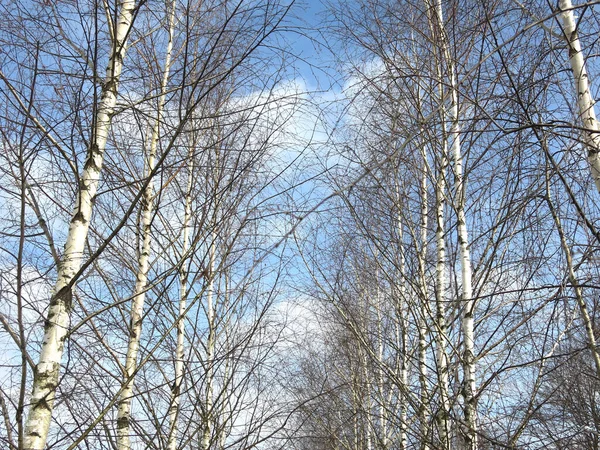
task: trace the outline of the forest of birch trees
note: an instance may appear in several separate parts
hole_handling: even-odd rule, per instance
[[[594,98],[600,95],[600,1],[537,0],[0,0],[0,448],[10,450],[247,450],[444,450],[531,449],[600,450],[600,282],[600,128]]]

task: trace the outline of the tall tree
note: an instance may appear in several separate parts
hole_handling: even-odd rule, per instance
[[[111,48],[102,89],[100,102],[94,116],[94,128],[79,183],[78,193],[64,249],[59,266],[45,325],[45,330],[39,360],[36,366],[28,416],[25,428],[24,448],[33,450],[45,448],[54,404],[55,393],[59,380],[61,363],[73,302],[73,293],[75,278],[81,267],[85,245],[91,219],[94,200],[97,191],[104,159],[104,154],[117,99],[119,82],[127,49],[127,43],[133,22],[136,6],[135,0],[124,0],[118,3],[118,15],[111,26]]]
[[[600,193],[600,127],[596,118],[595,107],[595,101],[591,93],[591,88],[581,44],[579,39],[573,4],[570,0],[562,0],[558,3],[562,18],[564,37],[567,43],[568,56],[574,81],[580,119],[583,126],[583,137],[588,152],[588,156],[592,177]]]

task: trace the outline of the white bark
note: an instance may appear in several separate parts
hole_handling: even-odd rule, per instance
[[[135,5],[134,0],[121,0],[119,14],[113,37],[113,50],[110,54],[93,132],[93,141],[89,148],[80,181],[80,186],[64,249],[63,257],[60,263],[46,322],[39,361],[36,367],[28,417],[25,426],[24,450],[42,450],[46,444],[59,376],[60,365],[72,307],[72,293],[74,278],[81,267],[85,242],[87,238],[93,207],[103,163],[105,147],[116,102],[119,82],[127,46],[127,37],[132,24]]]
[[[439,103],[439,113],[442,131],[441,153],[439,157],[439,166],[437,170],[435,188],[436,220],[436,231],[435,235],[436,249],[436,284],[435,299],[436,311],[435,324],[436,358],[440,403],[437,418],[439,431],[440,447],[444,450],[449,449],[450,441],[449,415],[450,411],[450,405],[448,393],[448,360],[446,345],[448,341],[446,319],[445,298],[448,282],[446,275],[445,211],[447,188],[448,147],[446,125],[446,110],[444,106],[444,89],[442,63],[443,59],[443,49],[441,56],[436,50],[435,46],[436,60],[435,64],[438,78]],[[432,39],[440,34],[441,14],[441,5],[437,2],[433,5],[430,0],[424,0],[428,11],[428,18]]]
[[[557,211],[550,199],[549,184],[547,181],[548,196],[547,201],[555,223],[560,238],[561,244],[566,260],[569,280],[574,289],[577,302],[586,332],[588,344],[594,361],[596,372],[596,376],[600,379],[600,355],[598,351],[592,320],[589,314],[582,289],[577,279],[573,265],[571,250],[567,242],[565,234]]]
[[[449,425],[448,423],[450,407],[448,393],[448,358],[446,350],[447,336],[447,331],[445,305],[445,295],[448,283],[446,277],[446,256],[444,215],[446,186],[445,178],[447,165],[446,144],[443,142],[440,166],[436,182],[436,251],[437,255],[436,270],[436,290],[435,294],[436,312],[436,353],[439,389],[441,403],[438,416],[441,445],[444,450],[448,448]]]
[[[355,376],[352,370],[352,368],[350,365],[350,372],[352,379],[351,387],[352,391],[352,411],[354,435],[354,443],[353,448],[356,450],[361,450],[360,433],[359,421],[360,417],[359,413],[360,409],[359,396],[356,391],[357,389]]]
[[[409,392],[408,380],[407,331],[406,311],[404,309],[404,302],[401,297],[400,309],[400,330],[401,334],[400,338],[402,355],[401,356],[400,381],[402,385],[402,390],[401,397],[403,400],[401,407],[400,422],[400,450],[406,450],[408,444],[407,433],[408,405],[407,392]],[[401,285],[401,296],[404,296],[405,294],[405,289],[404,285]],[[403,266],[401,270],[405,270]]]
[[[370,380],[371,378],[368,369],[367,362],[367,358],[364,352],[359,347],[360,363],[362,370],[363,381],[361,389],[364,385],[364,389],[362,397],[363,404],[361,408],[364,412],[363,419],[363,428],[365,435],[366,442],[365,445],[365,450],[372,450],[372,443],[373,439],[372,436],[373,432],[372,428],[372,418],[373,408],[372,391],[371,393],[372,385]],[[365,409],[364,401],[366,397],[366,407]],[[365,305],[368,309],[368,304],[366,301]]]
[[[377,377],[377,385],[379,400],[379,423],[381,438],[381,444],[383,449],[387,449],[389,440],[388,431],[388,419],[387,406],[390,402],[386,402],[387,398],[385,391],[384,353],[383,320],[382,309],[385,303],[380,291],[379,284],[377,284],[376,300],[377,302],[376,310],[377,314],[377,356],[378,360]]]
[[[453,104],[452,108],[453,116],[454,157],[456,184],[456,209],[458,222],[457,227],[460,253],[462,290],[462,321],[463,343],[464,347],[462,363],[463,367],[463,380],[464,412],[466,424],[468,428],[466,434],[467,448],[477,450],[476,391],[476,384],[475,375],[476,365],[474,345],[474,317],[475,303],[472,292],[472,268],[470,256],[468,232],[466,224],[464,186],[458,119],[458,109],[456,105],[456,92],[453,88]]]
[[[474,317],[475,303],[472,292],[472,266],[470,256],[469,241],[465,210],[465,187],[463,169],[463,159],[461,149],[457,83],[453,64],[446,39],[443,39],[444,49],[450,78],[451,100],[450,117],[452,125],[451,133],[454,162],[457,226],[461,266],[462,296],[462,327],[464,346],[462,361],[463,369],[463,389],[465,422],[468,428],[465,433],[466,443],[466,449],[477,450],[476,389],[475,371],[476,367],[474,344]]]
[[[402,390],[400,394],[401,402],[399,438],[400,442],[399,450],[405,450],[407,447],[407,414],[408,408],[406,395],[404,393],[409,391],[408,384],[407,325],[405,306],[406,287],[405,282],[405,260],[403,244],[403,229],[401,215],[398,213],[396,226],[398,234],[399,245],[397,250],[399,254],[399,263],[398,284],[399,282],[397,309],[397,317],[399,329],[399,335],[397,341],[401,352],[400,359],[400,382],[402,386]],[[395,189],[397,207],[400,211],[401,198],[400,187],[396,181]]]
[[[219,425],[219,450],[225,450],[226,446],[226,440],[230,433],[233,424],[230,421],[234,408],[232,404],[232,396],[230,392],[230,382],[232,375],[234,361],[235,357],[231,357],[235,347],[235,345],[232,340],[231,317],[228,317],[224,324],[224,332],[228,350],[225,359],[225,364],[223,380],[224,380],[225,399],[222,403],[222,407],[219,413],[221,418]],[[224,300],[222,304],[223,311],[228,311],[230,304],[230,276],[227,270],[223,270]]]
[[[177,327],[176,357],[175,366],[175,377],[172,388],[169,412],[170,427],[167,448],[170,450],[176,450],[178,429],[177,421],[179,412],[181,389],[183,379],[184,357],[185,316],[187,305],[187,287],[188,275],[186,263],[186,256],[189,249],[190,231],[190,224],[192,209],[192,195],[191,195],[193,180],[194,161],[193,157],[194,147],[192,146],[188,155],[189,160],[188,167],[188,173],[183,226],[183,238],[181,267],[179,275],[180,280],[179,293],[179,309]]]
[[[138,261],[138,271],[136,277],[136,283],[132,303],[129,334],[129,339],[125,365],[124,382],[118,402],[117,427],[117,446],[119,450],[127,450],[131,449],[130,438],[131,404],[133,395],[134,381],[134,376],[137,366],[137,357],[139,350],[142,328],[143,311],[148,282],[149,261],[152,241],[151,230],[153,211],[153,191],[154,185],[151,179],[145,188],[142,198],[142,221],[141,228],[143,239]],[[166,89],[170,71],[174,21],[174,12],[175,8],[173,3],[168,14],[169,36],[165,57],[164,70],[157,107],[157,117],[153,127],[147,164],[147,176],[152,177],[155,166],[161,121],[166,97]]]
[[[562,15],[564,31],[568,45],[569,59],[575,83],[579,113],[584,130],[583,134],[584,142],[587,148],[588,156],[592,177],[595,183],[597,189],[600,193],[600,126],[596,118],[595,109],[595,101],[591,95],[589,78],[586,70],[585,63],[576,27],[576,21],[573,12],[573,6],[571,0],[560,0],[559,5],[560,10],[563,11]]]
[[[427,365],[427,346],[426,339],[427,331],[425,319],[428,315],[427,300],[428,302],[428,292],[426,276],[427,238],[428,209],[427,172],[426,167],[427,163],[425,154],[423,151],[424,167],[421,184],[421,222],[420,226],[421,232],[421,250],[418,254],[419,279],[421,290],[421,310],[418,316],[418,333],[419,341],[418,345],[419,359],[419,372],[420,394],[419,417],[420,422],[421,446],[421,450],[429,450],[428,439],[429,434],[428,429],[429,415],[428,410],[429,396],[427,386],[427,378],[428,374]]]
[[[466,434],[466,447],[473,450],[477,448],[476,396],[475,398],[476,388],[475,372],[476,366],[474,344],[474,315],[475,303],[472,292],[472,268],[470,256],[468,233],[464,206],[465,202],[465,193],[462,164],[463,165],[460,143],[460,128],[458,122],[458,109],[456,101],[456,89],[452,86],[452,115],[453,125],[451,134],[454,139],[453,145],[456,195],[457,231],[459,243],[461,266],[462,296],[462,326],[464,351],[462,360],[463,370],[463,389],[465,422],[468,428]]]
[[[465,189],[463,169],[463,159],[461,150],[458,99],[458,90],[455,69],[444,26],[443,12],[441,0],[436,0],[435,18],[441,52],[443,56],[439,59],[445,62],[445,66],[449,80],[451,103],[449,114],[451,125],[450,135],[454,160],[455,188],[456,197],[457,231],[460,255],[461,267],[462,297],[462,321],[463,343],[464,347],[462,360],[463,372],[463,384],[464,412],[467,429],[464,434],[467,449],[476,450],[477,446],[477,423],[476,418],[475,373],[474,330],[474,312],[475,304],[472,293],[472,269],[470,257],[469,242],[465,211]]]
[[[215,311],[213,299],[215,274],[214,274],[216,250],[216,234],[214,230],[215,225],[214,222],[209,251],[209,264],[206,271],[208,279],[207,296],[207,309],[208,337],[206,346],[207,350],[206,371],[206,383],[203,425],[203,429],[201,441],[201,450],[209,450],[211,439],[213,420],[213,392],[214,364],[216,332]]]

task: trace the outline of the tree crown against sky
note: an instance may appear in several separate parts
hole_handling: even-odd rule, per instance
[[[600,203],[595,182],[598,147],[594,100],[597,95],[599,10],[595,2],[461,2],[450,0],[305,2],[207,1],[32,2],[12,0],[2,5],[0,76],[2,151],[0,169],[0,442],[10,449],[78,448],[235,449],[376,449],[599,448],[597,287]]]

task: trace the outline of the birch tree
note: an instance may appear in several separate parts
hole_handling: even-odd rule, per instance
[[[231,9],[233,15],[220,22],[206,14],[199,20],[209,36],[206,48],[190,28],[175,38],[175,48],[201,46],[204,58],[188,59],[197,69],[189,79],[181,63],[183,51],[175,52],[171,84],[160,89],[162,74],[156,56],[170,54],[159,28],[135,29],[131,24],[156,25],[164,21],[158,12],[127,1],[97,9],[95,5],[82,5],[79,17],[71,4],[35,6],[33,16],[23,19],[21,2],[13,2],[17,8],[9,14],[25,25],[9,53],[18,57],[2,68],[3,98],[15,104],[15,110],[27,117],[25,128],[31,147],[47,156],[48,165],[12,178],[21,180],[21,187],[42,199],[22,197],[27,214],[21,220],[25,225],[35,210],[47,239],[36,259],[58,259],[53,236],[61,238],[62,205],[67,204],[70,191],[79,191],[71,221],[65,221],[69,229],[50,309],[27,422],[23,424],[30,379],[24,369],[18,402],[17,427],[7,427],[11,442],[21,442],[23,448],[40,448],[67,440],[77,445],[84,440],[90,445],[113,440],[112,429],[107,419],[121,394],[122,404],[142,402],[156,430],[167,411],[144,400],[145,387],[161,384],[153,371],[164,369],[157,357],[169,332],[157,336],[152,330],[151,345],[138,331],[137,356],[130,350],[126,371],[119,361],[120,341],[127,334],[117,332],[125,317],[120,307],[128,296],[120,291],[129,269],[139,265],[135,297],[151,296],[150,306],[142,315],[157,324],[155,310],[169,297],[168,278],[181,264],[165,265],[172,250],[165,237],[169,228],[168,208],[156,198],[173,198],[167,188],[182,164],[177,146],[194,109],[226,78],[245,63],[279,25],[289,6],[271,4],[266,15],[261,7]],[[38,47],[40,67],[44,67],[44,84],[31,95],[29,106],[15,84],[25,59],[18,51],[37,48],[34,41],[29,48],[26,40],[47,35],[55,35]],[[149,265],[148,238],[136,264],[130,260],[135,234],[130,222],[141,198],[146,239],[151,219],[160,232],[152,244],[157,263]],[[19,317],[25,339],[19,339],[26,368],[34,365],[36,332],[34,325]],[[141,139],[149,131],[147,142],[151,155],[143,171],[139,170]],[[226,88],[240,93],[249,86],[265,88],[248,72],[242,83]],[[138,429],[134,419],[127,433],[146,443],[151,432]],[[61,413],[56,416],[61,424],[47,438],[55,399]],[[36,235],[32,240],[24,235],[23,246],[33,256],[41,239]],[[104,58],[108,59],[104,83],[93,73]],[[67,347],[69,341],[68,369],[59,375],[60,362]],[[264,138],[252,135],[252,126],[245,124],[246,139],[256,143]],[[132,35],[139,53],[125,55]],[[85,159],[77,148],[90,134]],[[244,22],[244,36],[225,30],[239,25]],[[153,179],[159,173],[163,184],[153,192]],[[141,374],[140,389],[132,390],[133,377]],[[80,180],[75,190],[69,182],[71,171]],[[183,102],[180,117],[173,113],[176,100]],[[39,273],[53,277],[52,262]],[[232,107],[226,113],[239,119],[244,115]],[[157,104],[168,104],[169,114],[163,115]],[[115,383],[121,369],[127,372],[125,379]],[[19,275],[19,290],[29,282]],[[19,262],[17,272],[34,260]],[[103,49],[104,34],[109,36],[109,45]],[[44,17],[49,30],[38,27]],[[35,303],[34,312],[43,310],[41,303]],[[65,81],[51,86],[48,79]],[[76,29],[77,42],[68,33]],[[260,114],[252,107],[254,121]],[[10,26],[2,26],[3,38]],[[263,149],[271,145],[267,135]],[[12,333],[12,317],[6,324]],[[12,414],[9,400],[5,413]],[[147,81],[160,72],[153,84]],[[50,225],[46,227],[44,216],[49,216]],[[46,185],[61,187],[46,191]],[[154,47],[143,47],[154,39]],[[96,104],[96,85],[100,95]],[[124,78],[125,90],[119,90]],[[274,86],[267,83],[266,92]],[[9,116],[3,112],[3,123]],[[90,133],[85,129],[92,122]]]
[[[574,80],[579,116],[583,126],[583,140],[587,149],[592,178],[598,191],[600,192],[600,130],[595,111],[595,101],[591,93],[591,86],[580,41],[578,35],[573,5],[570,0],[560,0],[559,7],[562,18],[564,37],[567,43],[569,60]]]
[[[43,342],[38,363],[36,367],[29,411],[25,429],[24,449],[44,449],[50,426],[56,388],[59,382],[60,368],[72,305],[75,277],[80,269],[93,208],[93,204],[101,174],[106,143],[117,98],[119,81],[127,48],[127,41],[133,22],[136,5],[134,1],[124,0],[118,4],[118,15],[112,29],[112,45],[101,95],[101,99],[95,117],[94,129],[80,181],[77,198],[57,276],[47,317]]]
[[[309,95],[303,91],[312,82],[295,78],[310,64],[322,82],[327,71],[311,52],[298,68],[291,61],[298,48],[279,33],[290,4],[220,1],[156,4],[35,3],[7,0],[0,32],[0,212],[0,446],[11,448],[149,448],[359,450],[482,448],[598,448],[598,381],[598,249],[600,208],[588,172],[598,188],[594,91],[587,74],[597,71],[598,7],[561,1],[557,10],[543,2],[339,1],[319,31],[326,39],[336,66],[331,89]],[[581,124],[581,141],[573,133],[573,110]],[[300,98],[323,102],[299,111]],[[579,102],[569,102],[574,79]]]
[[[474,328],[474,318],[475,302],[473,298],[472,281],[472,271],[469,246],[469,240],[465,210],[466,190],[463,169],[463,158],[461,148],[457,77],[450,50],[444,22],[442,3],[438,0],[435,5],[435,12],[430,13],[434,18],[436,37],[439,41],[439,57],[445,70],[439,70],[439,76],[446,72],[449,82],[450,98],[449,119],[451,126],[448,138],[452,143],[452,150],[454,161],[454,166],[456,201],[457,228],[461,262],[462,295],[461,299],[463,306],[462,329],[464,350],[463,355],[464,411],[465,419],[468,429],[466,434],[467,448],[477,449],[477,441],[475,369]],[[441,89],[440,96],[446,96]]]
[[[446,109],[444,105],[443,70],[441,63],[444,49],[442,45],[435,54],[438,85],[438,111],[442,128],[441,142],[434,144],[440,150],[433,150],[440,155],[433,158],[436,162],[435,169],[435,215],[436,219],[435,232],[436,253],[437,257],[436,262],[435,308],[436,312],[435,322],[436,334],[436,357],[439,386],[440,404],[437,419],[439,424],[440,444],[444,449],[449,448],[450,432],[449,416],[450,412],[450,402],[448,390],[448,357],[446,348],[449,341],[446,322],[446,300],[448,281],[447,282],[446,251],[446,211],[448,156],[448,149],[447,132],[445,122]],[[441,32],[440,4],[427,2],[426,5],[431,35],[433,39],[439,38]]]
[[[154,196],[152,178],[154,174],[161,126],[171,63],[171,54],[173,47],[173,39],[175,19],[175,2],[173,1],[167,8],[166,14],[167,18],[168,39],[164,64],[162,81],[160,87],[155,119],[152,129],[147,160],[147,171],[146,175],[150,180],[144,190],[142,202],[141,225],[142,246],[139,252],[138,268],[133,296],[129,329],[129,340],[125,365],[124,382],[118,404],[117,426],[118,436],[118,449],[123,450],[131,449],[130,438],[130,421],[131,399],[133,394],[135,370],[137,365],[138,351],[140,343],[144,304],[148,281],[149,262],[152,243],[152,223]]]
[[[186,256],[190,249],[190,238],[192,214],[192,189],[194,177],[194,153],[196,145],[192,144],[188,157],[188,169],[185,196],[183,226],[182,245],[181,255],[183,260],[179,272],[179,296],[177,320],[177,333],[175,355],[176,356],[173,386],[171,394],[169,410],[169,419],[168,450],[176,450],[177,446],[178,432],[178,421],[182,384],[183,383],[185,355],[185,319],[187,307],[188,280],[187,261]]]

